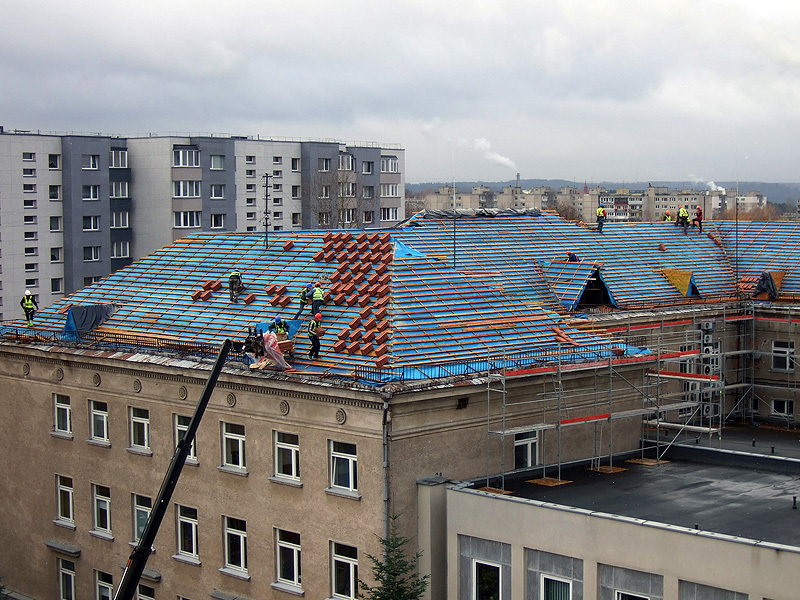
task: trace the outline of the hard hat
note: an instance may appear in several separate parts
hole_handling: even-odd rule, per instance
[[[26,290],[25,293],[25,295],[29,296],[30,294],[31,296],[31,292],[28,290]]]
[[[312,287],[313,289],[313,285],[312,283],[308,283],[307,286],[307,288],[311,289]]]
[[[280,316],[276,316],[274,319],[275,324],[276,323],[280,323],[281,322],[281,318]]]
[[[314,315],[314,318],[317,320],[321,320],[322,318],[322,314],[320,313],[318,313]]]

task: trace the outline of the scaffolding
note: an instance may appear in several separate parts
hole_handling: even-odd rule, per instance
[[[590,321],[572,322],[577,328],[612,338],[613,342],[648,349],[650,353],[639,358],[641,372],[633,368],[631,358],[611,356],[580,367],[562,362],[560,351],[555,355],[556,363],[541,379],[541,391],[509,398],[509,384],[516,376],[502,355],[488,357],[487,392],[486,486],[491,482],[492,439],[499,438],[501,442],[499,489],[504,491],[506,475],[519,471],[540,473],[543,480],[550,471],[560,483],[565,429],[581,425],[593,427],[590,468],[603,472],[615,472],[614,425],[620,419],[638,418],[641,422],[640,446],[641,458],[653,453],[659,462],[668,449],[683,435],[707,435],[710,445],[715,436],[721,442],[723,424],[732,418],[751,419],[754,391],[755,322],[753,302],[733,302],[719,305],[691,305],[668,311],[610,313]],[[551,429],[555,431],[556,451],[548,462],[545,440],[552,437]],[[508,439],[514,440],[514,465],[507,464]],[[591,385],[569,385],[574,375],[591,380]],[[525,453],[535,444],[535,457]],[[571,378],[565,386],[565,375]]]

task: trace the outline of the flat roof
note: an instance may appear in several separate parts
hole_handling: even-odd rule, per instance
[[[614,461],[614,466],[627,470],[608,474],[591,470],[586,466],[562,467],[561,478],[572,482],[551,487],[529,482],[542,476],[540,470],[524,477],[506,478],[505,489],[515,496],[577,508],[640,519],[766,542],[800,547],[800,508],[793,509],[793,496],[800,496],[800,461],[709,449],[691,449],[677,447],[669,462],[649,466],[624,460]],[[480,480],[475,480],[475,488],[484,484]],[[551,468],[547,476],[555,476]]]

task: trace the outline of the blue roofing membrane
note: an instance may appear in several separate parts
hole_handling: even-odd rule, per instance
[[[670,223],[605,224],[603,235],[550,213],[461,218],[454,221],[418,215],[404,226],[388,231],[316,231],[270,232],[270,247],[265,249],[263,233],[197,233],[177,241],[42,310],[36,315],[37,328],[63,329],[69,304],[116,303],[119,309],[97,331],[218,345],[226,338],[243,339],[249,326],[269,321],[276,315],[291,319],[299,307],[298,292],[306,283],[320,279],[330,294],[323,311],[322,356],[315,362],[305,359],[310,345],[305,332],[309,309],[300,316],[303,323],[295,339],[296,369],[348,374],[362,369],[403,370],[405,378],[446,374],[464,364],[483,365],[490,356],[530,353],[527,365],[543,364],[561,355],[562,360],[588,360],[638,352],[566,325],[560,313],[581,309],[580,296],[595,270],[606,286],[613,303],[621,308],[689,303],[661,271],[670,268],[691,271],[702,300],[733,297],[735,286],[731,258],[732,223],[718,224],[720,246],[706,234],[685,233]],[[783,289],[799,293],[800,225],[794,223],[738,224],[739,274],[779,268],[789,271]],[[241,270],[246,288],[238,303],[230,303],[226,279],[233,268]],[[582,262],[566,263],[565,251],[577,252]],[[203,290],[216,281],[218,289]]]

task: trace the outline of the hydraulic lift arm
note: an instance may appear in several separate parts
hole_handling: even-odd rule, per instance
[[[152,546],[169,503],[207,405],[232,344],[231,340],[226,339],[221,348],[184,437],[178,444],[145,527],[138,544],[133,550],[124,571],[121,581],[113,600],[133,600],[136,596],[139,581],[153,547]]]

